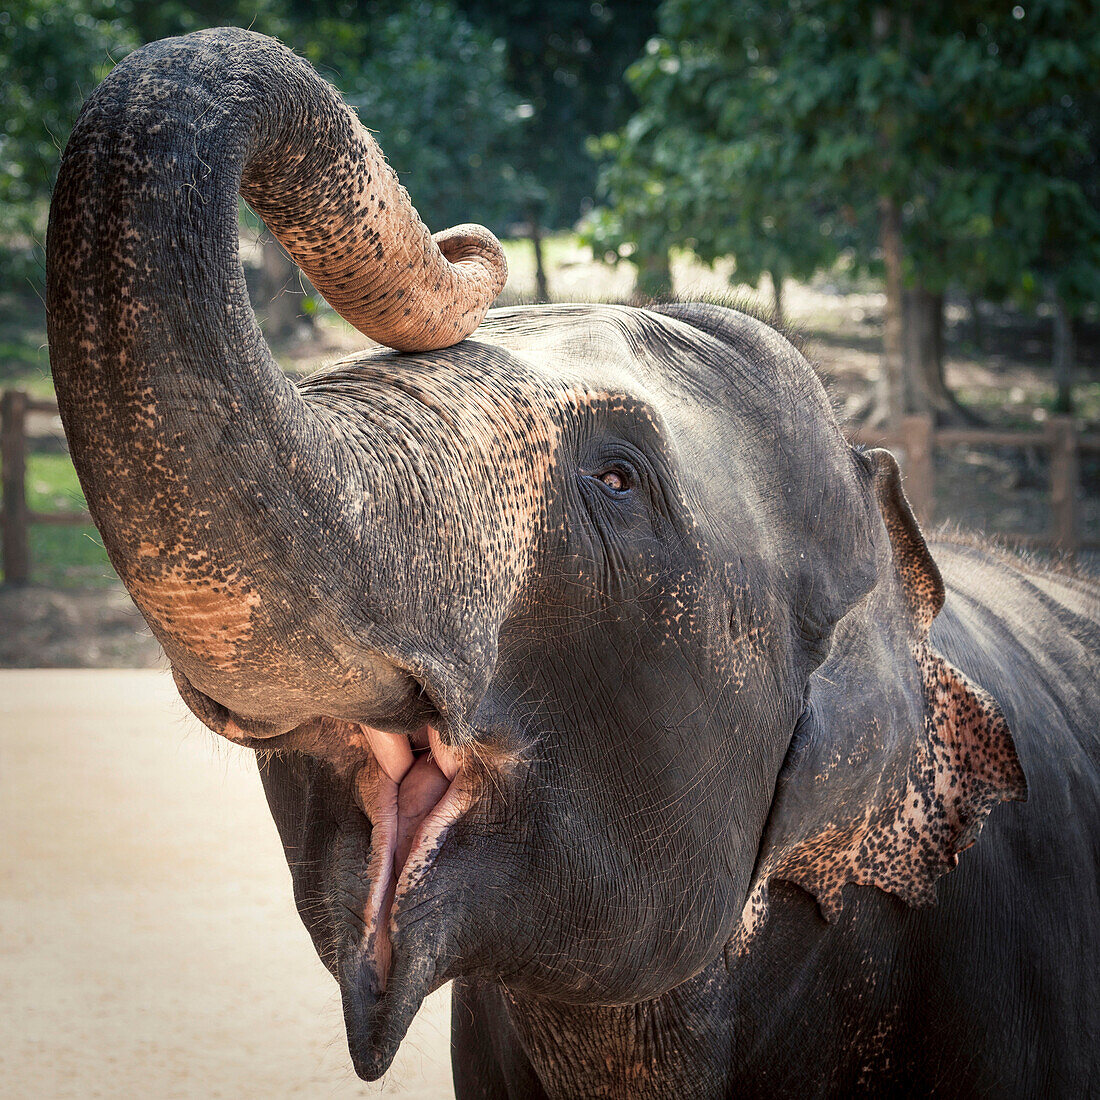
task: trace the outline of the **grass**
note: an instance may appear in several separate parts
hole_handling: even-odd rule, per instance
[[[39,399],[52,398],[54,393],[46,346],[45,313],[42,299],[30,289],[0,294],[0,388],[18,388]],[[117,583],[96,528],[90,525],[60,527],[32,524],[28,533],[32,583],[54,587],[98,587]],[[64,451],[44,453],[33,449],[27,456],[26,488],[28,508],[40,512],[64,512],[82,510],[86,507],[72,463]]]
[[[32,583],[52,587],[106,587],[118,582],[98,533],[92,524],[77,526],[51,526],[32,524],[28,534]],[[83,510],[86,506],[72,463],[66,453],[32,453],[28,455],[26,483],[28,507],[33,511],[60,512]]]

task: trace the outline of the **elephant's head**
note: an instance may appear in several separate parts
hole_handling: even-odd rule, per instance
[[[255,749],[304,922],[341,986],[352,1054],[363,1077],[383,1073],[425,993],[459,973],[498,979],[517,995],[582,1004],[625,1004],[655,996],[688,979],[725,949],[733,964],[766,918],[768,879],[784,877],[813,890],[831,915],[844,882],[872,883],[919,904],[997,800],[1022,794],[1022,777],[997,706],[928,648],[927,631],[943,590],[887,455],[848,447],[813,372],[790,344],[758,320],[719,307],[570,306],[498,310],[477,326],[504,277],[499,245],[472,226],[432,241],[366,131],[305,64],[265,38],[221,30],[151,45],[121,63],[87,105],[64,157],[49,230],[50,345],[61,406],[81,479],[113,562],[167,653],[185,702],[213,730]],[[249,309],[235,243],[238,188],[348,320],[403,353],[368,351],[293,386],[276,370]]]

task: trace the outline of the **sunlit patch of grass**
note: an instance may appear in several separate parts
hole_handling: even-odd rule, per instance
[[[48,587],[63,588],[109,587],[117,583],[118,579],[109,562],[98,533],[93,526],[67,526],[63,527],[32,525],[28,537],[32,583]]]
[[[28,533],[32,583],[53,587],[92,587],[109,586],[117,581],[96,528],[90,524],[75,526],[51,526],[32,524]],[[71,460],[66,453],[31,453],[27,459],[26,486],[28,507],[35,512],[72,512],[86,510],[86,505]]]
[[[26,489],[28,506],[32,511],[52,512],[75,511],[86,509],[86,503],[72,461],[66,453],[32,453],[27,456]]]

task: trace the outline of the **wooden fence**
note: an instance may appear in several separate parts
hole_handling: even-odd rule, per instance
[[[0,455],[3,497],[0,509],[0,529],[3,539],[3,557],[4,583],[18,585],[27,583],[30,575],[29,528],[30,524],[71,525],[86,525],[92,523],[88,512],[33,512],[28,507],[26,497],[26,457],[27,451],[26,418],[29,413],[45,413],[57,416],[58,410],[55,401],[33,400],[21,391],[7,390],[0,397]]]
[[[910,416],[902,419],[897,431],[854,428],[847,430],[850,442],[873,446],[885,446],[897,452],[904,474],[904,488],[919,521],[924,525],[932,524],[935,503],[935,449],[959,446],[972,448],[1005,447],[1046,449],[1050,452],[1049,475],[1049,499],[1052,516],[1050,534],[1043,536],[1017,531],[998,531],[998,536],[1021,545],[1052,548],[1071,556],[1082,550],[1100,550],[1100,539],[1082,537],[1079,527],[1078,498],[1081,451],[1100,451],[1100,433],[1079,433],[1072,417],[1054,416],[1047,421],[1044,431],[1013,431],[989,429],[936,428],[931,416]]]
[[[897,431],[854,428],[847,433],[851,442],[897,450],[905,475],[904,487],[920,522],[928,525],[933,519],[935,499],[935,450],[950,447],[1026,447],[1050,450],[1050,503],[1052,511],[1051,535],[1037,536],[1022,532],[998,532],[1006,539],[1027,545],[1051,547],[1071,556],[1080,550],[1100,550],[1100,539],[1080,537],[1078,512],[1079,458],[1082,451],[1100,451],[1100,433],[1079,433],[1070,417],[1051,417],[1042,432],[936,428],[930,416],[904,417]],[[30,575],[28,530],[31,524],[85,525],[91,522],[88,512],[33,512],[27,507],[25,486],[27,442],[26,418],[29,413],[58,414],[54,401],[33,400],[20,391],[8,390],[0,398],[0,451],[3,491],[0,526],[2,532],[4,580],[9,584],[26,584]]]

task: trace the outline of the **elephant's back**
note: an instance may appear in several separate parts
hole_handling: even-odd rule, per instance
[[[1010,873],[1059,894],[1068,910],[1088,894],[1091,904],[1100,904],[1096,871],[1100,856],[1100,585],[1088,575],[1040,569],[1032,562],[972,543],[942,542],[932,548],[944,576],[948,598],[931,631],[932,644],[976,683],[992,694],[1004,711],[1028,784],[1028,802],[998,808],[976,850],[988,857],[999,847]]]
[[[1081,1095],[1100,1068],[1091,1039],[1100,1025],[1100,1004],[1094,994],[1100,978],[1100,928],[1095,915],[1100,904],[1100,690],[1100,583],[1085,574],[1039,568],[1033,561],[962,539],[943,539],[930,546],[944,576],[947,598],[930,634],[934,647],[996,698],[1006,715],[1028,783],[1028,801],[1001,805],[992,812],[978,843],[962,855],[958,868],[938,884],[939,906],[917,921],[926,933],[914,935],[912,966],[926,969],[938,996],[954,983],[956,996],[980,997],[982,988],[999,987],[1006,1019],[988,1022],[979,1041],[1002,1054],[1005,1080],[1032,1081],[1035,1094]]]
[[[1080,694],[1079,703],[1094,717],[1100,717],[1100,696],[1092,689],[1100,672],[1100,580],[1083,572],[1041,567],[1030,559],[959,537],[931,539],[931,548],[945,578],[946,605],[932,628],[932,642],[966,672],[968,660],[986,665],[988,675],[1008,678],[1001,687],[1011,696],[1019,686],[1015,677],[1027,676],[1034,688],[1036,679],[1061,698]]]
[[[961,540],[936,540],[931,547],[943,574],[947,593],[944,608],[932,626],[931,643],[966,674],[994,696],[1005,712],[1033,793],[1039,776],[1071,778],[1074,786],[1083,785],[1095,803],[1100,803],[1100,636],[1100,582],[1084,574],[1041,569],[1032,561]],[[1093,817],[1089,824],[1096,832],[1100,819]]]

